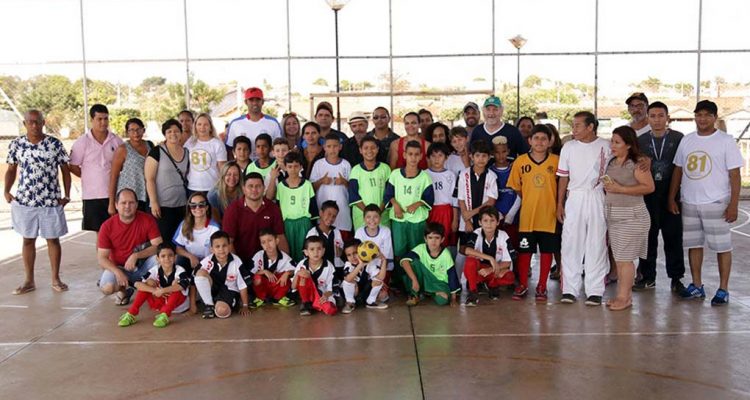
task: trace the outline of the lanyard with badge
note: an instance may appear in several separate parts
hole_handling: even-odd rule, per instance
[[[660,162],[662,158],[665,145],[667,140],[667,136],[670,130],[666,130],[664,134],[659,152],[657,153],[656,147],[656,143],[654,138],[653,131],[650,134],[651,142],[654,153],[657,163],[659,169],[661,169]],[[655,181],[663,181],[663,174],[661,170],[655,171],[654,178]]]

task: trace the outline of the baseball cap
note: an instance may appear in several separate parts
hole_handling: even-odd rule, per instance
[[[637,99],[642,101],[647,104],[649,103],[649,102],[645,94],[641,92],[637,92],[632,94],[627,98],[626,103],[628,105],[629,105],[631,101]]]
[[[703,100],[697,103],[695,108],[694,113],[696,113],[702,110],[708,111],[710,113],[714,115],[718,115],[718,109],[717,104],[709,100]]]
[[[259,88],[255,87],[248,88],[245,92],[244,96],[245,100],[257,98],[258,99],[263,99],[264,97],[263,91]]]
[[[484,102],[483,107],[486,107],[491,105],[493,106],[500,107],[498,108],[503,107],[502,101],[501,101],[499,97],[495,96],[489,96]]]
[[[359,111],[355,111],[349,116],[348,121],[349,123],[354,122],[358,120],[362,120],[366,122],[367,121],[367,117],[364,113]]]
[[[478,105],[474,102],[467,102],[463,109],[464,113],[465,112],[467,108],[471,108],[477,111],[478,112],[480,111]]]

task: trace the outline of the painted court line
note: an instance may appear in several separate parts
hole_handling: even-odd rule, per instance
[[[735,227],[730,229],[730,231],[736,234],[747,237],[750,237],[750,234],[748,234],[744,232],[739,231],[739,229],[749,224],[750,224],[750,212],[746,211],[745,209],[739,208],[739,211],[743,213],[748,219],[741,224]]]
[[[0,308],[12,308],[23,309],[27,309],[28,307],[29,306],[19,305],[0,305]]]
[[[284,338],[258,338],[236,339],[199,339],[177,340],[134,340],[114,341],[110,340],[94,341],[45,341],[41,340],[32,342],[0,342],[0,347],[22,346],[31,344],[36,345],[58,345],[81,346],[104,345],[135,345],[154,344],[158,345],[171,344],[231,344],[254,343],[283,342],[307,342],[330,341],[412,339],[413,335],[403,335],[348,336],[334,337]],[[668,331],[646,332],[586,332],[532,333],[498,333],[476,334],[417,334],[416,337],[422,339],[471,338],[496,338],[509,337],[513,338],[534,337],[618,337],[661,336],[690,336],[727,335],[745,335],[750,334],[750,330],[717,330],[713,331]]]

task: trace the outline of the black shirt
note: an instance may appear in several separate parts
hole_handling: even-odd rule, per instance
[[[661,138],[654,137],[651,131],[645,133],[638,138],[639,146],[641,153],[652,159],[651,170],[655,185],[655,190],[654,194],[663,195],[667,195],[669,190],[670,183],[674,167],[673,161],[678,147],[684,135],[682,133],[668,129],[664,136]]]

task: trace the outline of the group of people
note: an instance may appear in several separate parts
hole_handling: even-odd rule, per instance
[[[586,305],[601,305],[606,282],[617,282],[616,294],[605,303],[613,311],[632,307],[632,291],[654,289],[658,235],[662,232],[671,290],[684,298],[706,298],[701,276],[704,244],[718,254],[720,281],[712,305],[727,304],[731,253],[730,225],[737,217],[742,157],[732,137],[714,127],[718,111],[713,101],[698,101],[695,110],[696,132],[686,136],[669,128],[668,106],[661,102],[649,103],[644,93],[635,93],[626,100],[632,123],[613,129],[611,141],[597,136],[598,122],[594,114],[582,110],[573,117],[572,134],[562,141],[556,128],[524,116],[514,125],[503,122],[503,103],[497,96],[486,97],[481,108],[471,101],[464,108],[465,127],[447,127],[425,110],[404,114],[404,136],[391,131],[389,110],[379,106],[371,114],[375,129],[368,131],[368,115],[356,111],[348,119],[352,137],[332,128],[333,108],[328,102],[319,103],[312,121],[302,124],[295,113],[285,114],[281,122],[262,113],[263,91],[252,87],[244,93],[248,112],[232,121],[220,136],[209,114],[186,111],[162,124],[163,142],[156,144],[144,139],[144,122],[134,117],[125,124],[126,142],[110,130],[106,105],[91,106],[91,129],[74,142],[69,156],[59,140],[43,133],[44,119],[40,110],[25,113],[26,134],[11,142],[5,184],[5,199],[12,204],[13,228],[24,237],[23,257],[27,280],[13,292],[18,295],[34,290],[35,239],[40,236],[48,240],[53,290],[68,290],[59,275],[61,252],[59,238],[68,232],[63,208],[69,200],[72,173],[81,178],[84,230],[97,231],[97,262],[103,271],[97,284],[105,295],[114,295],[117,305],[131,305],[119,320],[119,326],[133,325],[144,302],[158,312],[153,325],[164,328],[173,312],[202,310],[203,318],[224,318],[269,304],[286,308],[300,303],[300,315],[350,313],[358,307],[385,309],[393,296],[403,292],[412,307],[428,297],[440,305],[459,303],[458,292],[466,290],[466,306],[476,306],[484,290],[490,299],[499,299],[502,287],[511,287],[513,300],[523,300],[529,293],[532,260],[538,252],[539,273],[534,295],[536,302],[548,302],[547,280],[561,274],[562,303],[575,303],[583,292]],[[683,248],[688,248],[692,282],[685,288]],[[10,193],[17,174],[20,180],[14,196]],[[57,172],[62,171],[63,198]]]

